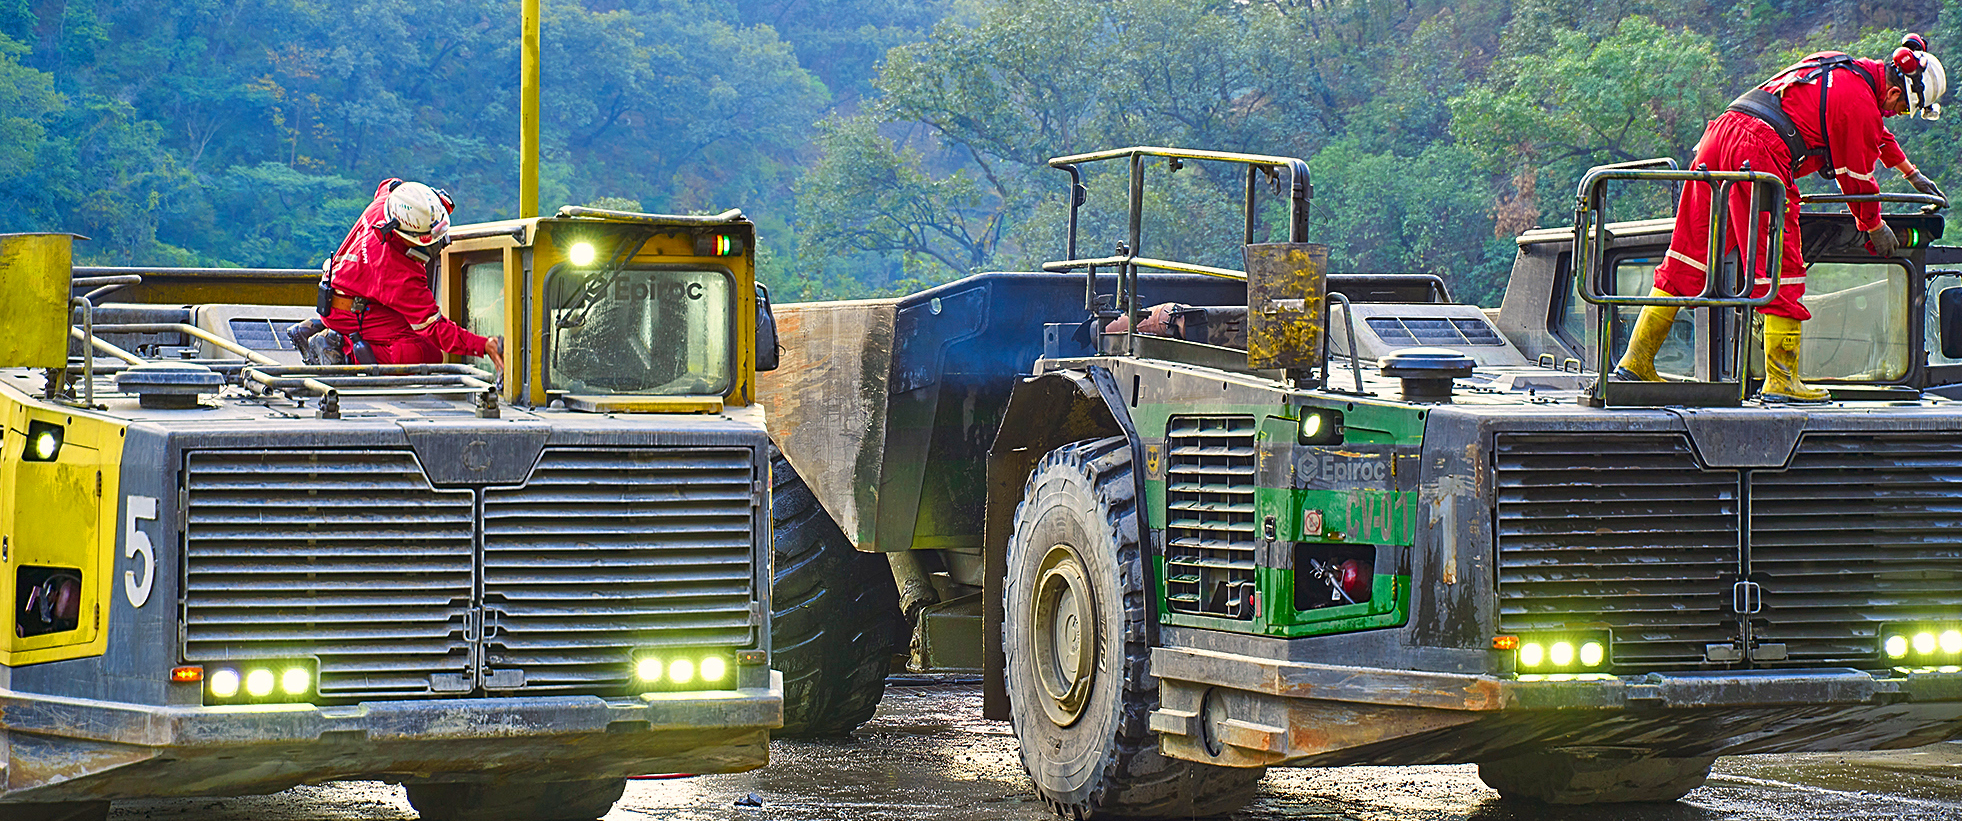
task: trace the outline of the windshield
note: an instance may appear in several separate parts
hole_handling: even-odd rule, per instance
[[[547,389],[586,394],[713,395],[725,393],[731,381],[731,295],[729,275],[721,271],[633,269],[603,272],[554,271],[546,283],[550,333]]]
[[[1885,262],[1866,263],[1816,263],[1807,268],[1806,293],[1801,302],[1813,315],[1803,325],[1799,370],[1806,380],[1892,381],[1905,377],[1909,364],[1908,270],[1903,265]]]

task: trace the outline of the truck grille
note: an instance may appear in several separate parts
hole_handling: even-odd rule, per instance
[[[1684,435],[1591,435],[1499,434],[1496,447],[1499,628],[1503,634],[1606,626],[1613,631],[1615,666],[1625,668],[1664,669],[1701,666],[1705,645],[1734,638],[1725,607],[1738,564],[1736,472],[1701,470]]]
[[[473,498],[469,490],[441,491],[429,486],[412,454],[405,451],[327,450],[319,451],[198,451],[187,455],[186,579],[184,613],[185,659],[192,662],[319,657],[322,695],[409,696],[430,694],[432,674],[465,675],[471,662],[466,627],[473,595]]]
[[[526,487],[486,491],[484,588],[489,667],[524,670],[526,691],[580,690],[624,685],[633,648],[655,646],[745,646],[754,639],[750,609],[753,476],[749,449],[690,450],[546,450]]]
[[[1167,524],[1166,575],[1170,607],[1178,612],[1242,619],[1252,619],[1251,595],[1255,588],[1256,519],[1255,506],[1257,462],[1254,442],[1255,420],[1250,416],[1190,416],[1172,418],[1168,423],[1166,481]]]
[[[1750,576],[1764,586],[1761,640],[1786,643],[1789,659],[1784,665],[1833,664],[1868,665],[1878,659],[1877,631],[1882,623],[1902,621],[1951,621],[1962,612],[1962,532],[1955,525],[1962,508],[1962,437],[1940,434],[1811,434],[1804,435],[1788,470],[1752,472]]]
[[[752,612],[755,477],[749,448],[548,448],[525,486],[483,490],[432,488],[410,450],[196,450],[186,455],[184,658],[193,662],[318,657],[322,696],[341,699],[463,695],[475,690],[607,694],[627,684],[632,648],[655,646],[756,647],[760,615]],[[476,525],[480,492],[483,527]]]

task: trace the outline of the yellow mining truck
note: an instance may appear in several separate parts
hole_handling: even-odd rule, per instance
[[[550,217],[459,227],[429,273],[448,315],[509,343],[508,372],[495,375],[473,364],[309,366],[282,331],[311,316],[317,272],[72,269],[69,235],[0,236],[0,602],[0,819],[102,819],[117,798],[256,794],[342,778],[399,781],[424,819],[592,819],[606,813],[632,774],[741,771],[765,764],[770,730],[783,722],[783,678],[771,670],[771,450],[754,396],[758,349],[774,352],[765,298],[754,282],[754,226],[737,212],[690,218],[569,209]]]

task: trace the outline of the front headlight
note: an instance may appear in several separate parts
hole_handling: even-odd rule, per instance
[[[732,675],[737,654],[733,651],[716,648],[651,648],[636,652],[632,659],[631,668],[637,689],[644,692],[729,689],[735,686]]]
[[[1515,647],[1515,671],[1523,677],[1530,675],[1589,673],[1605,673],[1609,665],[1612,644],[1609,630],[1581,630],[1499,637],[1494,643],[1495,648]]]
[[[312,659],[276,660],[206,663],[203,674],[205,684],[203,701],[208,707],[245,704],[308,703],[317,695],[317,662]]]

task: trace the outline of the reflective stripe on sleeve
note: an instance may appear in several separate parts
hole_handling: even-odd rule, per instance
[[[1875,182],[1875,177],[1872,173],[1864,174],[1855,172],[1843,167],[1835,168],[1835,175],[1849,177],[1868,182]]]
[[[433,313],[422,322],[409,324],[411,329],[419,332],[436,323],[443,318],[439,310]]]

